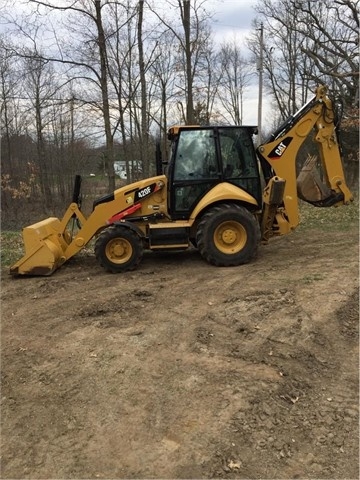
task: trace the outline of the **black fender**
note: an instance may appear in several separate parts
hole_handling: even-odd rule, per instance
[[[145,234],[144,233],[138,226],[133,223],[129,221],[124,220],[122,221],[118,221],[113,223],[113,225],[118,226],[124,227],[128,228],[136,233],[141,237],[139,238],[145,238]]]

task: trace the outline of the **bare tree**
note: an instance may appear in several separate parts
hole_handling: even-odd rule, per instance
[[[109,185],[109,190],[113,190],[115,186],[114,153],[113,135],[111,125],[109,94],[108,90],[107,51],[106,35],[103,22],[103,9],[108,2],[102,4],[100,0],[89,0],[85,2],[74,1],[71,5],[62,4],[58,2],[35,0],[29,0],[29,4],[37,6],[39,13],[41,8],[48,12],[59,12],[64,15],[71,13],[71,22],[69,16],[63,18],[67,30],[72,29],[78,42],[76,46],[65,43],[65,48],[61,44],[58,33],[54,30],[53,34],[57,44],[57,53],[51,54],[43,54],[42,60],[70,65],[77,69],[76,76],[81,76],[93,85],[97,85],[101,98],[101,108],[106,145],[104,154],[105,158]],[[86,43],[82,43],[83,37],[86,33],[91,32]],[[94,58],[94,47],[97,54]]]
[[[17,79],[14,75],[11,65],[15,58],[14,54],[7,51],[5,47],[5,40],[0,37],[0,92],[1,104],[0,111],[3,136],[4,140],[2,143],[2,154],[1,158],[2,162],[2,173],[4,171],[13,177],[14,171],[12,160],[11,131],[13,123],[11,109],[12,111],[12,102],[11,98],[15,97],[16,91]]]
[[[301,53],[312,61],[305,65],[304,75],[308,78],[317,83],[324,81],[331,83],[332,89],[341,92],[347,104],[352,105],[358,103],[359,81],[359,9],[359,0],[326,0],[322,2],[311,0],[291,0],[291,5],[297,10],[297,20],[293,28],[302,38],[308,40],[301,43]]]
[[[197,61],[196,75],[193,80],[193,91],[195,103],[194,108],[194,120],[196,124],[204,125],[208,125],[212,122],[216,122],[218,113],[216,109],[219,88],[221,88],[220,81],[222,74],[217,68],[217,52],[213,44],[211,37],[211,32],[205,23],[203,26],[203,37],[205,40],[201,47]]]
[[[168,47],[173,43],[174,36],[172,32],[169,30],[161,35],[157,42],[154,61],[150,67],[150,73],[157,92],[155,96],[158,100],[160,107],[158,118],[155,120],[159,127],[160,135],[159,135],[163,153],[167,158],[167,150],[168,146],[167,139],[167,133],[168,123],[171,118],[171,104],[174,100],[175,96],[176,62],[176,58],[173,49]]]
[[[153,13],[158,17],[166,28],[172,32],[178,44],[177,52],[178,56],[178,74],[182,72],[185,88],[180,83],[178,86],[180,95],[179,96],[178,104],[181,110],[184,114],[184,119],[187,124],[192,124],[195,120],[194,112],[195,98],[195,85],[194,85],[205,49],[211,33],[207,27],[207,21],[209,16],[204,7],[205,0],[194,0],[192,4],[189,0],[177,0],[173,2],[168,0],[167,3],[171,8],[175,8],[179,11],[181,22],[181,30],[173,19],[168,19],[164,16],[160,16],[156,9],[152,8]],[[185,97],[185,109],[183,105],[181,97]]]
[[[48,120],[48,103],[51,99],[56,89],[53,69],[50,63],[42,57],[41,52],[33,51],[25,51],[24,54],[26,86],[27,93],[34,112],[36,133],[36,141],[38,157],[39,176],[41,191],[44,196],[46,206],[50,207],[53,201],[51,188],[52,180],[50,173],[50,166],[48,161],[46,140],[45,135],[45,130]]]
[[[113,113],[113,130],[114,136],[118,135],[121,146],[121,157],[126,164],[126,170],[127,180],[132,178],[130,154],[131,150],[130,145],[133,140],[133,105],[137,103],[134,99],[137,89],[138,81],[133,70],[133,65],[136,48],[136,30],[133,24],[136,19],[136,9],[128,3],[123,6],[115,2],[110,5],[110,15],[109,28],[112,34],[108,36],[108,73],[115,102],[112,109]]]
[[[301,45],[303,40],[295,28],[297,20],[296,10],[289,0],[260,0],[255,8],[261,16],[255,23],[254,35],[249,40],[249,46],[254,55],[254,62],[260,55],[259,24],[260,20],[264,26],[264,39],[262,55],[265,74],[265,87],[272,94],[279,116],[278,120],[286,118],[295,112],[306,99],[308,85],[304,85],[303,64],[303,56],[301,52]]]
[[[241,50],[235,39],[233,42],[227,42],[222,44],[218,55],[218,68],[221,73],[218,93],[219,99],[225,111],[229,116],[232,124],[242,125],[243,119],[243,110],[244,94],[250,82],[252,75],[251,68],[242,55]]]
[[[148,177],[150,168],[148,156],[149,135],[148,126],[147,94],[146,83],[146,70],[144,56],[143,31],[144,0],[139,0],[138,7],[137,37],[138,46],[139,64],[140,85],[141,93],[141,127],[139,130],[139,138],[141,147],[140,150],[140,161],[143,166],[145,176]]]
[[[325,83],[340,94],[347,103],[358,101],[359,75],[358,50],[358,32],[359,22],[357,6],[360,1],[340,0],[326,0],[322,3],[315,0],[259,0],[255,8],[260,15],[258,20],[264,23],[265,36],[264,55],[264,66],[266,74],[266,86],[273,96],[282,118],[288,117],[307,100],[307,96],[315,84]],[[258,34],[256,30],[249,43],[255,55],[259,54]]]
[[[191,39],[190,6],[190,0],[179,1],[179,7],[181,15],[181,19],[184,31],[184,45],[186,80],[186,122],[189,124],[194,123],[194,112],[193,89],[193,78],[194,74],[192,66],[192,58]]]

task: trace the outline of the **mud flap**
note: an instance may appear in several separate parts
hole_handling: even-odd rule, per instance
[[[10,273],[14,275],[50,275],[65,262],[66,258],[64,252],[68,244],[66,240],[66,232],[64,232],[59,219],[51,217],[23,229],[23,239],[25,250],[25,254],[20,260],[10,267]]]

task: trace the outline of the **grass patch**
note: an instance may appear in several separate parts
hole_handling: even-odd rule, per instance
[[[347,231],[359,227],[359,200],[357,197],[351,204],[344,206],[325,208],[315,207],[302,201],[299,201],[300,218],[300,224],[299,228],[308,230],[309,229],[315,229],[325,231]]]
[[[22,236],[21,232],[17,231],[5,231],[1,233],[1,263],[2,267],[7,267],[12,265],[24,255],[24,248],[23,243]]]
[[[325,277],[323,274],[315,273],[314,274],[310,274],[303,277],[303,282],[306,284],[310,284],[316,281],[319,281],[325,279]]]

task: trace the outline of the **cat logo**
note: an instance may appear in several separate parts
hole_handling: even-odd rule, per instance
[[[269,156],[271,158],[280,158],[284,153],[291,142],[292,141],[292,137],[287,137],[284,139],[279,143],[277,145],[270,153]]]

